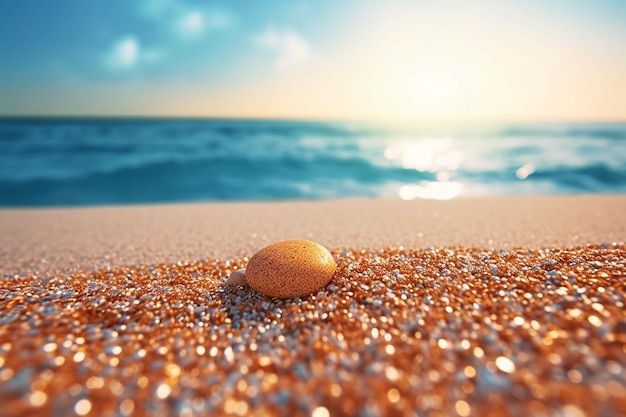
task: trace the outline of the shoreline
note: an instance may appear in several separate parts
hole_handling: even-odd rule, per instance
[[[249,255],[268,244],[279,240],[299,238],[317,241],[330,249],[352,248],[377,249],[401,246],[411,248],[465,246],[482,248],[555,247],[621,242],[626,238],[626,195],[585,195],[581,196],[522,196],[471,198],[446,201],[427,200],[355,199],[316,201],[196,203],[192,204],[31,209],[0,209],[0,229],[4,235],[0,253],[0,277],[34,275],[61,270],[69,271],[140,264],[190,262],[206,259],[224,259]]]

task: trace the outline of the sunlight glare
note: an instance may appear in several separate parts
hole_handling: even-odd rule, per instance
[[[385,158],[390,161],[397,160],[404,169],[413,169],[424,172],[454,171],[458,169],[463,157],[463,153],[453,148],[453,141],[449,138],[436,139],[424,138],[416,140],[409,138],[390,144],[384,151]]]
[[[422,181],[418,184],[406,184],[400,187],[398,191],[399,197],[403,200],[412,200],[417,198],[441,200],[449,200],[458,196],[462,189],[461,183],[457,182]]]
[[[440,105],[445,103],[454,97],[457,91],[457,83],[454,78],[432,71],[417,71],[409,76],[405,83],[406,93],[414,104],[421,105]]]
[[[535,168],[534,164],[530,163],[527,163],[516,170],[516,175],[518,179],[522,180],[527,178],[527,177],[535,172]]]

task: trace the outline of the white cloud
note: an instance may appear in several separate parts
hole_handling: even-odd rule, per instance
[[[294,67],[307,61],[312,57],[312,50],[308,43],[299,35],[295,31],[289,30],[280,31],[273,29],[269,29],[254,38],[254,42],[261,47],[271,50],[276,54],[275,65],[276,69],[286,69]]]
[[[235,22],[234,16],[221,8],[203,6],[192,8],[178,0],[138,0],[136,9],[139,16],[148,21],[164,34],[170,35],[165,38],[159,37],[159,48],[146,48],[142,42],[135,36],[129,35],[119,38],[104,52],[103,63],[107,70],[118,72],[128,72],[144,65],[161,61],[181,47],[181,42],[187,40],[202,39],[208,32],[226,30],[232,27]]]
[[[175,0],[141,0],[138,4],[138,9],[139,13],[145,17],[153,18],[157,18],[168,14],[179,7]]]
[[[141,16],[147,19],[153,20],[160,27],[167,30],[172,30],[174,34],[187,39],[198,38],[212,31],[224,30],[229,28],[234,24],[234,19],[232,15],[222,8],[208,7],[191,7],[179,1],[173,0],[143,0],[138,3],[138,11]]]
[[[109,69],[115,71],[129,71],[144,63],[150,63],[158,61],[164,57],[163,51],[156,49],[147,49],[143,48],[138,40],[134,36],[130,35],[117,39],[105,54],[104,59],[105,66]]]
[[[127,36],[118,40],[117,40],[106,55],[105,60],[108,67],[114,70],[125,70],[133,68],[137,63],[140,52],[140,45],[134,36]]]
[[[229,28],[232,24],[232,18],[224,12],[218,11],[204,12],[196,10],[192,11],[181,12],[176,24],[176,28],[179,34],[187,38],[200,37],[209,31],[222,30]]]
[[[189,12],[181,17],[178,21],[177,28],[180,33],[185,36],[191,37],[200,35],[204,32],[205,28],[205,19],[203,14],[199,12]]]

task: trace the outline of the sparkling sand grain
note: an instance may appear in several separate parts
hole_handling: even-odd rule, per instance
[[[392,248],[378,251],[351,249],[332,252],[337,261],[337,271],[329,286],[305,298],[272,299],[245,288],[224,286],[228,274],[247,265],[248,258],[118,268],[49,277],[12,278],[0,281],[0,402],[3,416],[68,415],[91,416],[247,415],[370,416],[510,415],[599,416],[626,415],[626,321],[624,301],[626,294],[626,244],[572,248],[489,250],[455,247],[423,249]]]

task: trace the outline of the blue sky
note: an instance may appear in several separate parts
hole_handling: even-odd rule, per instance
[[[464,1],[456,0],[322,1],[60,0],[1,0],[0,9],[0,115],[122,115],[378,119],[393,118],[427,120],[626,120],[626,1]]]

